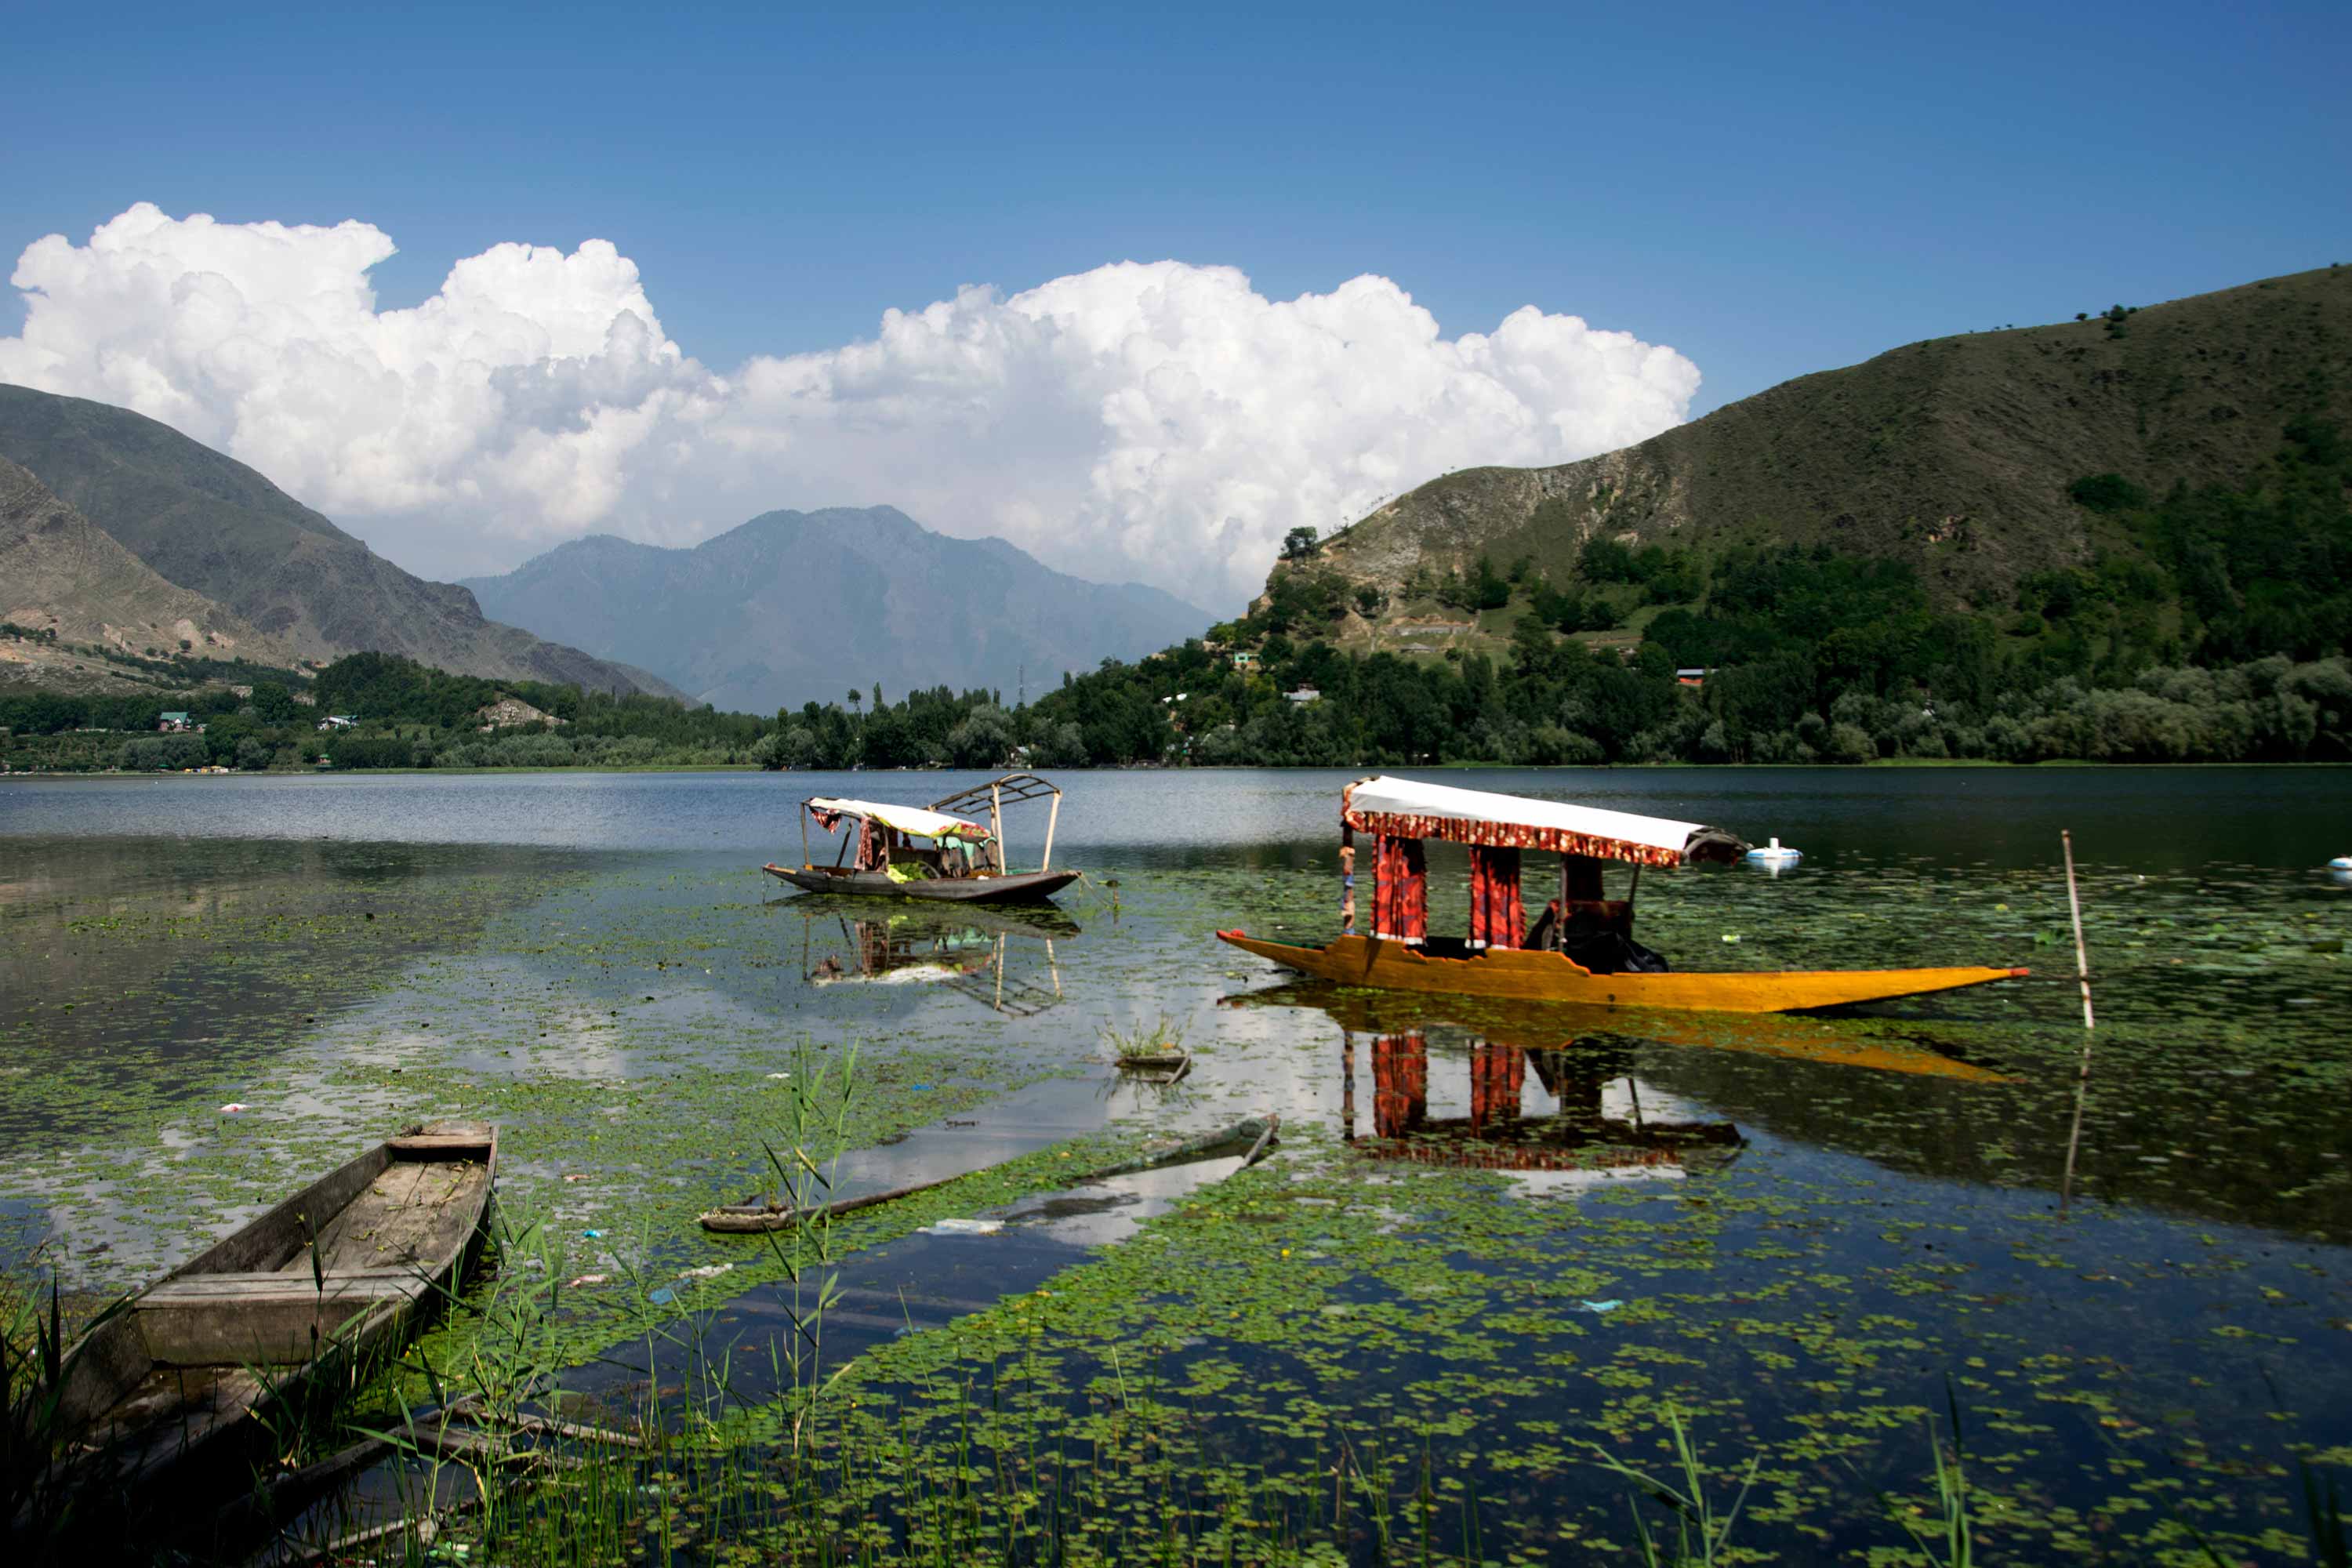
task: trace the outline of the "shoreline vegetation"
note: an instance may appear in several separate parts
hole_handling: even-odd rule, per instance
[[[0,696],[0,760],[12,771],[347,769],[754,765],[769,768],[1559,765],[1717,763],[2327,762],[2352,757],[2352,444],[2333,423],[2292,421],[2273,459],[2242,489],[2179,487],[2158,499],[2116,473],[2084,476],[2066,489],[2097,544],[2089,563],[2025,575],[2008,604],[1940,604],[1908,562],[1788,543],[1634,544],[1602,534],[1587,539],[1559,582],[1528,560],[1414,574],[1392,586],[1349,579],[1326,563],[1310,530],[1295,531],[1263,596],[1242,619],[1130,664],[1112,660],[1008,709],[1000,691],[931,687],[888,700],[879,684],[765,717],[560,686],[450,675],[392,655],[351,654],[304,678],[211,685],[179,697]],[[1469,629],[1447,647],[1399,652],[1370,646],[1389,616],[1393,641],[1425,610]],[[188,732],[156,733],[167,710],[185,719]]]

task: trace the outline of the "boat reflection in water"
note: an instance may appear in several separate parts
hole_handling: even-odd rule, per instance
[[[1433,1053],[1425,1032],[1372,1035],[1369,1041],[1371,1124],[1367,1137],[1359,1125],[1358,1036],[1343,1028],[1342,1136],[1349,1146],[1364,1156],[1454,1167],[1546,1173],[1542,1185],[1567,1185],[1633,1176],[1675,1178],[1727,1163],[1745,1143],[1732,1121],[1693,1119],[1653,1089],[1646,1111],[1642,1083],[1626,1070],[1622,1051],[1583,1047],[1571,1041],[1554,1048],[1538,1048],[1473,1037],[1465,1052],[1441,1050],[1436,1057],[1440,1103],[1464,1101],[1451,1081],[1466,1074],[1466,1114],[1432,1114]]]
[[[936,986],[957,992],[999,1013],[1023,1017],[1042,1012],[1063,1000],[1055,942],[1080,934],[1077,923],[1048,910],[1023,910],[971,906],[942,908],[888,903],[867,910],[837,897],[816,908],[793,900],[789,907],[803,917],[802,973],[810,985]]]
[[[1862,1084],[1941,1080],[1958,1094],[2014,1081],[1920,1039],[1859,1034],[1831,1020],[1780,1015],[1643,1014],[1593,1007],[1500,1004],[1470,997],[1403,995],[1307,980],[1227,996],[1226,1006],[1307,1009],[1323,1014],[1339,1027],[1342,1136],[1367,1157],[1527,1173],[1579,1173],[1528,1178],[1536,1185],[1574,1184],[1628,1175],[1681,1176],[1727,1163],[1746,1142],[1735,1121],[1706,1110],[1692,1089],[1716,1079],[1691,1068],[1710,1058],[1759,1071],[1802,1096],[1819,1073],[1859,1072]]]

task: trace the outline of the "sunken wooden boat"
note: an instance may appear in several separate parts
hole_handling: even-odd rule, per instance
[[[762,870],[807,892],[847,893],[953,903],[1018,903],[1044,901],[1079,878],[1079,870],[1050,868],[1061,791],[1034,774],[1013,773],[969,788],[923,808],[836,797],[813,797],[802,803],[803,862],[797,868],[769,862]],[[1007,860],[1003,832],[1003,807],[1043,798],[1051,802],[1039,868],[1017,871]],[[846,835],[833,864],[817,864],[810,855],[808,827],[812,820],[828,835],[854,823],[856,835]],[[989,817],[985,825],[959,814],[978,812],[984,805]]]
[[[1584,1005],[1759,1014],[1825,1008],[1950,990],[2024,976],[2020,967],[1945,967],[1866,971],[1677,973],[1632,940],[1640,869],[1737,859],[1748,847],[1737,837],[1712,826],[1381,776],[1359,781],[1343,790],[1341,818],[1349,844],[1358,831],[1376,837],[1370,932],[1349,931],[1320,947],[1270,942],[1235,931],[1219,931],[1220,940],[1300,973],[1348,985]],[[1428,936],[1423,841],[1430,837],[1470,846],[1471,931],[1466,940]],[[1559,893],[1532,922],[1527,921],[1521,892],[1521,856],[1527,848],[1559,854]],[[1611,860],[1633,866],[1633,884],[1622,900],[1603,898],[1602,866]]]
[[[497,1129],[482,1124],[442,1124],[411,1129],[343,1164],[130,1300],[68,1352],[58,1415],[94,1485],[143,1486],[196,1461],[225,1460],[243,1453],[257,1412],[292,1396],[323,1365],[391,1352],[461,1280],[478,1255],[496,1173]]]

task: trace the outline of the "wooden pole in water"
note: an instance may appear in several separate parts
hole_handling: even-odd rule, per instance
[[[2071,1200],[2071,1187],[2078,1152],[2091,1061],[2091,1047],[2095,1019],[2087,971],[2087,961],[2069,830],[2061,831],[2074,934],[2076,948],[2085,1033],[2078,1077],[2077,1093],[2062,1184],[2062,1213]]]

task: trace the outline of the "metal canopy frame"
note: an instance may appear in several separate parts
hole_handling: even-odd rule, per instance
[[[975,815],[982,803],[987,804],[996,869],[1001,874],[1010,873],[1005,852],[1002,816],[1004,805],[1043,798],[1051,800],[1040,872],[1049,870],[1062,790],[1032,773],[1007,773],[984,784],[972,785],[932,804],[930,810],[950,814]]]

